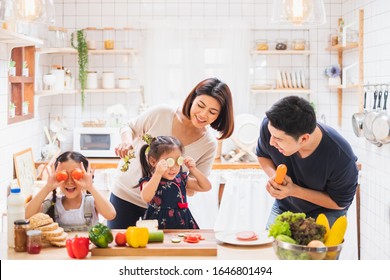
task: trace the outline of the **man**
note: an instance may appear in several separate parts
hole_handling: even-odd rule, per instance
[[[358,181],[358,172],[356,164],[357,158],[354,154],[348,142],[334,129],[326,125],[317,123],[314,110],[310,103],[304,99],[296,96],[288,96],[278,101],[267,112],[261,126],[256,153],[261,167],[269,177],[266,188],[270,195],[276,199],[269,217],[267,228],[272,224],[276,216],[286,211],[305,213],[309,217],[315,218],[321,213],[325,213],[331,226],[339,216],[345,215],[354,198]],[[285,164],[287,168],[287,174],[282,184],[278,185],[274,180],[276,167],[280,164]]]

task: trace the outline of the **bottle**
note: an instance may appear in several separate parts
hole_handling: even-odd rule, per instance
[[[25,219],[25,200],[24,196],[21,192],[20,188],[11,188],[10,194],[9,195],[7,199],[7,219],[8,223],[7,226],[7,230],[8,246],[13,248],[14,246],[14,221],[21,219]]]
[[[42,233],[41,230],[28,230],[26,234],[27,234],[27,252],[30,254],[39,254],[41,250],[42,246],[41,241],[41,237]]]

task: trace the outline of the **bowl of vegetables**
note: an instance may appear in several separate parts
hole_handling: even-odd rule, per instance
[[[326,215],[321,214],[315,219],[308,217],[303,213],[294,213],[287,211],[277,216],[274,222],[269,229],[269,236],[274,236],[273,248],[278,258],[284,260],[335,260],[339,258],[343,246],[344,236],[346,231],[347,223],[346,216],[340,216],[330,228]]]
[[[325,246],[321,241],[317,242],[315,240],[311,242],[313,244],[303,245],[294,244],[278,240],[274,240],[273,245],[274,250],[278,258],[282,260],[336,260],[339,258],[342,248],[342,244],[334,246]]]

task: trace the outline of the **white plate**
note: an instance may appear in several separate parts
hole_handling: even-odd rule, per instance
[[[285,71],[287,72],[285,72],[287,77],[288,88],[292,88],[291,76],[290,72]]]
[[[302,87],[301,82],[300,75],[299,71],[296,71],[295,74],[296,76],[297,88],[301,88]]]
[[[280,70],[277,70],[276,74],[277,82],[277,88],[283,88],[283,86],[281,72]]]
[[[297,88],[297,86],[295,72],[291,72],[292,84],[293,88]]]
[[[250,147],[257,143],[259,130],[260,129],[261,119],[256,116],[252,114],[240,114],[235,116],[234,123],[235,121],[235,128],[231,138],[235,143],[238,147],[245,150],[245,148]]]
[[[288,88],[287,77],[287,76],[286,72],[280,72],[282,73],[282,77],[283,83],[284,88]]]
[[[305,88],[306,87],[305,80],[305,76],[303,71],[300,71],[301,78],[301,82],[302,88]]]
[[[273,237],[268,237],[268,231],[256,232],[258,234],[258,238],[257,240],[249,241],[242,241],[237,239],[236,237],[236,233],[240,231],[224,231],[222,232],[216,232],[215,236],[218,241],[234,245],[250,246],[257,245],[261,245],[271,243],[274,241]]]

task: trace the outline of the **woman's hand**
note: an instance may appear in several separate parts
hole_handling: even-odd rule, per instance
[[[123,158],[128,155],[130,151],[134,149],[132,142],[128,141],[124,142],[122,142],[122,143],[118,145],[119,146],[115,148],[115,154],[121,158]]]
[[[194,159],[192,157],[188,156],[186,158],[185,156],[184,163],[189,170],[190,170],[196,167],[196,163]]]

